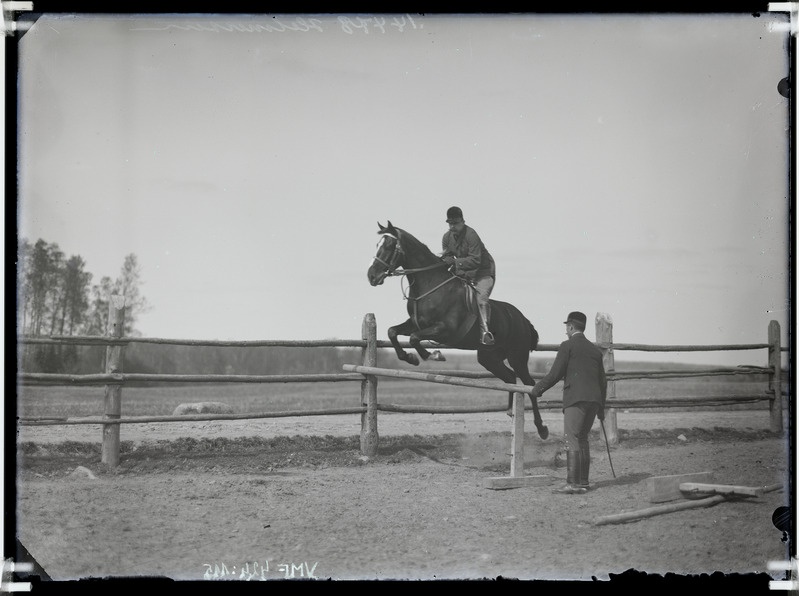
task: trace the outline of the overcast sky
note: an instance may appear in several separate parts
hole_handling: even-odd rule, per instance
[[[364,314],[376,313],[379,337],[408,317],[398,277],[372,289],[365,276],[377,243],[377,223],[393,222],[439,252],[447,207],[459,205],[498,263],[493,298],[516,304],[539,330],[542,344],[564,341],[564,316],[571,310],[612,315],[615,342],[658,344],[765,343],[769,320],[779,320],[787,343],[788,314],[789,105],[776,86],[789,73],[788,33],[771,29],[787,15],[535,15],[338,17],[334,16],[42,16],[19,42],[19,223],[21,236],[57,243],[66,256],[81,255],[95,279],[118,276],[126,254],[136,253],[142,272],[142,292],[153,308],[138,320],[138,332],[147,337],[198,339],[358,339]],[[764,351],[699,354],[617,353],[616,359],[661,359],[715,363],[766,364]]]

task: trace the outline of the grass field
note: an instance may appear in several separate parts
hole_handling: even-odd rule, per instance
[[[170,415],[179,404],[190,402],[217,401],[230,405],[236,414],[243,413],[352,407],[360,404],[360,383],[353,381],[319,383],[211,384],[177,386],[122,387],[122,416]],[[626,380],[616,382],[616,398],[657,399],[661,398],[717,396],[745,396],[764,395],[767,385],[766,376],[762,381],[738,380],[732,377]],[[72,417],[97,416],[103,414],[105,387],[37,386],[18,386],[17,415],[21,417]],[[507,394],[503,392],[398,379],[379,379],[378,400],[382,403],[410,405],[504,405],[507,401]],[[544,395],[545,400],[560,399],[563,385],[557,384]],[[760,401],[753,404],[728,406],[738,408],[768,409],[768,401]]]

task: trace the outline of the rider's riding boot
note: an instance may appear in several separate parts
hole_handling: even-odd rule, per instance
[[[566,494],[582,494],[588,491],[587,489],[578,485],[581,472],[581,452],[568,450],[567,453],[567,477],[566,484],[552,491],[555,493]]]
[[[494,345],[494,337],[488,329],[489,311],[489,304],[480,304],[479,307],[481,322],[481,343],[485,345]]]

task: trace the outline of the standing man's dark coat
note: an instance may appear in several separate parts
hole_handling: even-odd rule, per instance
[[[550,371],[535,385],[542,393],[556,384],[559,380],[564,380],[563,397],[563,407],[566,408],[580,401],[599,402],[600,410],[604,409],[607,388],[606,375],[603,364],[602,353],[583,333],[577,332],[559,346],[558,352]]]

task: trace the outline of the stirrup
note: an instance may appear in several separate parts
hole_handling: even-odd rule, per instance
[[[482,344],[487,345],[494,345],[494,338],[490,331],[485,331],[482,335],[481,342]]]

